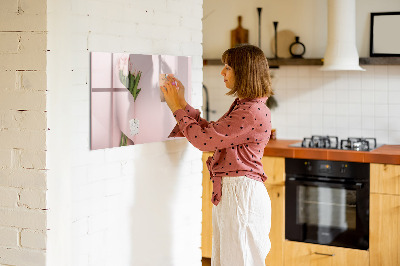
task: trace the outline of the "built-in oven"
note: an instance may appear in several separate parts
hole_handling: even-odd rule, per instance
[[[364,163],[299,159],[287,158],[285,162],[286,176],[285,215],[285,236],[288,240],[312,243],[367,250],[369,245],[369,164]]]

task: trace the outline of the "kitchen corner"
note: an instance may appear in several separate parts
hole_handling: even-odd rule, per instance
[[[272,126],[277,132],[278,140],[270,140],[264,151],[262,162],[267,179],[264,183],[271,200],[272,214],[270,237],[272,247],[265,261],[266,266],[330,265],[357,266],[385,266],[400,265],[400,144],[400,54],[391,52],[385,56],[377,54],[373,48],[375,40],[388,45],[394,43],[373,38],[381,33],[389,37],[393,36],[394,23],[381,28],[373,17],[382,19],[386,16],[399,16],[400,1],[384,0],[379,5],[373,0],[357,1],[333,0],[313,2],[295,1],[289,4],[267,1],[254,3],[234,1],[229,4],[234,7],[231,11],[215,1],[204,1],[203,35],[204,85],[208,87],[209,101],[206,108],[210,111],[209,121],[217,121],[231,104],[231,99],[225,96],[226,90],[219,78],[221,53],[228,48],[231,29],[235,28],[237,16],[241,14],[243,27],[249,29],[249,44],[258,43],[268,59],[272,77],[272,85],[278,106],[270,109]],[[203,169],[203,194],[202,255],[206,258],[211,257],[211,189],[207,167]],[[284,54],[292,49],[284,38],[290,34],[300,37],[307,50],[303,50],[305,58],[294,58]],[[257,34],[257,11],[262,9],[263,15],[261,20],[262,34]],[[274,34],[273,27],[278,20],[280,30]],[[203,153],[203,163],[212,153]],[[327,135],[335,135],[334,140],[323,138]],[[306,143],[307,149],[298,144]],[[351,60],[352,68],[346,67]]]
[[[266,265],[350,265],[363,266],[398,265],[400,258],[398,251],[400,247],[398,241],[400,234],[398,227],[400,221],[400,145],[383,145],[371,151],[361,151],[295,147],[289,146],[302,141],[278,139],[270,141],[265,149],[262,163],[268,178],[265,184],[271,199],[272,207],[272,223],[270,235],[272,246],[271,250],[266,259]],[[368,182],[364,184],[357,180],[354,184],[354,189],[347,183],[341,188],[336,184],[329,191],[329,185],[317,186],[313,190],[313,185],[297,186],[294,190],[289,188],[287,164],[288,160],[300,160],[306,166],[311,163],[317,168],[332,167],[336,164],[351,168],[351,164],[360,164],[365,170],[352,171],[357,176],[364,176]],[[301,228],[307,227],[309,232],[296,232],[302,235],[306,235],[313,231],[318,234],[326,230],[334,232],[339,227],[331,227],[336,223],[343,227],[340,233],[342,242],[346,243],[349,236],[362,230],[367,243],[365,248],[352,248],[344,247],[335,239],[332,244],[317,244],[324,237],[318,236],[315,241],[310,237],[304,241],[289,241],[286,227],[288,220],[302,220]],[[211,257],[211,237],[212,233],[211,216],[211,205],[209,201],[212,189],[209,185],[209,178],[207,168],[203,169],[203,208],[202,253],[204,258]],[[288,211],[288,205],[292,209],[300,205],[304,206],[296,210],[297,215],[310,213],[311,218],[295,217]],[[332,203],[320,202],[314,208],[303,204],[315,202],[312,198],[313,194],[322,201],[340,200]],[[321,215],[325,225],[316,229],[314,223],[320,223]],[[207,151],[203,156],[203,164],[208,156],[213,153]],[[310,189],[295,196],[296,192],[305,188]],[[340,179],[345,179],[349,177],[345,172],[339,171],[344,173]],[[302,197],[311,197],[300,202]],[[347,237],[343,237],[343,232],[348,232]],[[326,228],[326,224],[330,224],[331,228]],[[364,217],[364,223],[359,220]],[[326,178],[322,177],[319,183]],[[331,220],[325,219],[331,216]]]

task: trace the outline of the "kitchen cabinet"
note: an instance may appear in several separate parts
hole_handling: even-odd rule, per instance
[[[264,156],[261,161],[262,162],[264,171],[268,178],[265,182],[266,185],[283,185],[284,187],[285,181],[285,158],[281,157]]]
[[[271,249],[266,259],[266,266],[270,266],[283,265],[283,258],[285,226],[284,217],[285,219],[285,186],[284,188],[285,180],[285,159],[282,157],[270,157],[264,156],[262,159],[263,168],[268,178],[265,183],[271,202],[271,228],[269,236],[271,243]]]
[[[283,157],[263,157],[262,161],[265,172],[268,178],[265,184],[271,200],[272,210],[272,216],[270,238],[272,246],[270,251],[266,259],[266,265],[269,266],[283,265],[283,254],[284,232],[284,184],[285,176],[284,174],[285,162]],[[210,181],[210,176],[206,164],[207,158],[213,154],[210,152],[203,152],[203,179],[202,210],[202,257],[210,258],[212,254],[212,205],[211,201],[212,189],[212,184]]]
[[[396,195],[375,194],[371,194],[370,203],[371,208],[370,213],[370,242],[371,266],[391,266],[400,265],[400,241],[399,243],[400,235],[400,196]]]
[[[289,241],[285,240],[285,157],[264,156],[262,162],[268,178],[265,184],[271,199],[272,209],[272,216],[270,238],[272,246],[266,260],[266,266],[315,265],[353,265],[368,265],[373,266],[400,265],[400,213],[400,165],[370,163],[370,246],[369,251]],[[211,258],[212,248],[212,204],[210,200],[212,193],[212,184],[209,179],[209,173],[205,163],[208,157],[213,154],[206,151],[203,155],[203,203],[202,210],[203,214],[202,229],[202,257]]]
[[[400,183],[400,165],[380,164],[370,164],[371,174],[370,173],[371,184],[370,207],[370,266],[381,266],[400,265]]]
[[[271,243],[271,249],[268,254],[266,258],[266,266],[270,266],[283,265],[284,235],[285,234],[284,221],[285,214],[284,212],[285,202],[284,204],[285,193],[284,195],[285,190],[284,186],[271,185],[265,184],[271,201],[271,228],[269,236]]]
[[[277,140],[275,141],[270,141],[264,152],[265,158],[271,158],[274,156],[279,156],[289,158],[300,158],[360,162],[370,163],[370,238],[368,251],[319,245],[283,240],[283,263],[279,263],[279,259],[272,258],[278,262],[270,265],[280,266],[285,265],[341,265],[345,266],[350,265],[383,266],[400,265],[400,159],[400,145],[385,145],[370,152],[317,149],[302,149],[289,146],[291,144],[298,142],[298,140]],[[326,254],[335,254],[334,257],[315,254],[315,252]],[[269,181],[275,180],[273,175],[269,177]],[[269,256],[273,254],[274,243]],[[282,228],[282,237],[284,237],[284,228]],[[269,237],[273,238],[272,231]],[[284,203],[281,210],[284,211]],[[272,202],[274,200],[270,193]],[[282,188],[286,187],[282,183]]]
[[[378,164],[370,163],[370,189],[371,193],[389,194],[394,195],[400,195],[400,165],[384,164]]]
[[[202,233],[201,237],[202,247],[202,257],[211,258],[212,252],[212,207],[213,205],[211,201],[212,191],[212,183],[210,180],[210,175],[206,163],[208,157],[214,154],[211,152],[204,152],[202,156],[203,166],[203,179],[202,184],[203,188],[202,197]]]
[[[340,265],[347,266],[364,266],[369,265],[369,255],[368,251],[345,248],[330,246],[312,244],[290,241],[285,241],[284,246],[285,259],[283,264],[286,266],[336,266]]]

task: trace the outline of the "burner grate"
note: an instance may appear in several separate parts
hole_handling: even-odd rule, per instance
[[[337,136],[321,135],[312,135],[314,136],[304,138],[301,143],[294,144],[293,146],[308,148],[314,148],[337,149],[348,150],[363,151],[369,151],[377,148],[376,138],[350,137],[346,139],[342,139],[339,144],[339,140]]]
[[[302,147],[313,148],[323,148],[338,149],[338,137],[334,136],[322,136],[314,135],[310,138],[304,138],[301,145]]]
[[[348,150],[364,151],[368,151],[372,149],[375,149],[377,146],[376,138],[347,138],[349,139],[345,139],[341,140],[341,149]]]

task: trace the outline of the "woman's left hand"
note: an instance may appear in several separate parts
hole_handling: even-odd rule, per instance
[[[181,106],[180,102],[180,98],[178,94],[178,82],[174,79],[170,77],[168,77],[163,87],[160,87],[164,95],[166,103],[173,113],[178,109],[182,109],[185,108]]]

